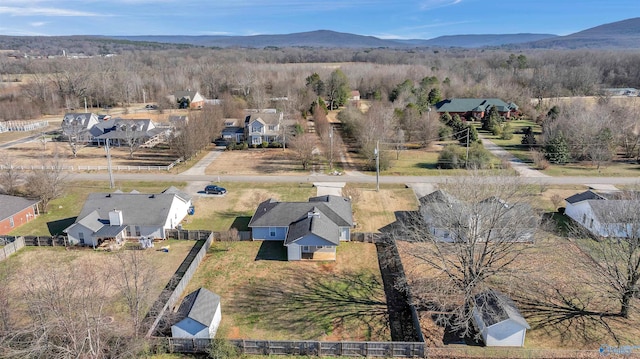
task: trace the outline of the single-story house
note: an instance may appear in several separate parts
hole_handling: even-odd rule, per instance
[[[340,196],[326,195],[322,196],[309,198],[308,202],[280,202],[273,199],[266,200],[259,205],[250,222],[252,240],[273,241],[281,241],[287,249],[287,257],[290,261],[303,259],[326,260],[336,260],[336,249],[341,241],[350,241],[350,230],[353,226],[352,206],[350,199]]]
[[[474,298],[474,307],[472,313],[473,321],[483,340],[486,346],[501,346],[520,347],[524,346],[526,331],[530,326],[522,316],[513,301],[505,295],[497,291],[491,290],[478,294]]]
[[[74,224],[65,229],[70,243],[97,247],[103,240],[112,239],[120,243],[123,239],[133,237],[138,238],[142,236],[154,238],[166,238],[165,230],[175,228],[183,220],[192,204],[190,196],[172,186],[160,193],[154,194],[146,194],[135,191],[128,193],[118,191],[111,193],[91,193],[85,202],[83,207]]]
[[[640,229],[640,199],[637,194],[626,193],[622,192],[612,192],[608,193],[591,190],[590,190],[573,195],[565,199],[566,203],[565,214],[593,235],[601,237],[610,237],[627,238],[640,236],[638,232]]]
[[[221,297],[205,288],[201,287],[184,298],[178,310],[179,318],[183,318],[178,322],[171,326],[172,337],[177,338],[214,338],[221,320]]]
[[[514,103],[509,103],[497,98],[490,98],[486,99],[482,98],[453,98],[443,100],[435,104],[436,111],[440,114],[448,113],[452,116],[457,115],[464,119],[470,120],[475,119],[481,119],[488,115],[490,109],[495,106],[499,114],[505,118],[509,118],[518,113],[518,106]]]
[[[496,197],[490,197],[474,203],[463,202],[443,190],[437,190],[420,198],[419,197],[420,213],[429,233],[438,241],[447,242],[454,242],[464,240],[469,233],[467,229],[470,225],[478,229],[475,234],[479,236],[478,240],[492,240],[496,238],[503,241],[508,240],[512,242],[532,242],[539,223],[539,217],[528,203],[521,202],[512,204]],[[469,221],[468,225],[451,220],[451,217]],[[489,224],[484,226],[484,222]],[[484,216],[486,214],[491,217]]]
[[[350,92],[350,93],[349,101],[360,101],[361,97],[360,93],[358,90],[354,90]]]
[[[6,195],[0,195],[0,235],[5,235],[14,229],[34,219],[38,212],[37,205],[39,201],[16,196]]]
[[[186,104],[183,106],[188,106],[189,109],[201,109],[205,104],[205,98],[197,91],[193,91],[189,89],[185,91],[177,91],[173,94],[169,96],[170,101],[180,104]]]

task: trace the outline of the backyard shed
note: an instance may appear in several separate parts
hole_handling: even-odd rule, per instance
[[[184,318],[171,327],[172,337],[177,338],[214,338],[221,320],[221,311],[220,296],[217,295],[205,288],[200,288],[185,297],[178,310],[179,318]]]
[[[526,330],[531,328],[518,310],[514,302],[505,295],[497,291],[490,290],[474,296],[475,305],[473,309],[473,319],[476,326],[479,331],[486,346],[503,346],[520,347],[524,346]]]

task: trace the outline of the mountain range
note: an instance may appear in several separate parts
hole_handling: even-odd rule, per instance
[[[591,28],[572,34],[564,36],[531,33],[511,34],[461,35],[443,36],[431,39],[412,39],[408,40],[388,39],[324,30],[288,34],[272,35],[234,36],[207,35],[201,36],[164,36],[160,35],[140,36],[112,36],[107,38],[122,40],[191,45],[210,47],[239,47],[254,48],[277,47],[313,47],[336,48],[417,48],[421,47],[456,48],[477,48],[496,47],[526,49],[526,48],[567,49],[589,48],[594,49],[640,49],[640,18],[632,18]]]

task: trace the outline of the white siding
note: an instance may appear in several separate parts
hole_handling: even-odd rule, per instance
[[[509,319],[498,323],[497,323],[487,328],[487,333],[485,343],[488,346],[501,346],[522,347],[524,344],[526,329],[519,324]]]
[[[301,260],[301,246],[298,245],[294,243],[293,244],[289,244],[287,247],[287,257],[289,261]]]

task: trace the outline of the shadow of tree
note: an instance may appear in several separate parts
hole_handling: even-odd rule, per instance
[[[242,316],[247,323],[272,330],[281,330],[299,334],[299,339],[313,340],[329,335],[336,336],[342,339],[366,340],[389,336],[387,308],[382,283],[371,273],[361,273],[328,274],[311,267],[302,273],[293,268],[286,272],[282,280],[267,282],[253,282],[239,289],[239,297],[233,305],[237,307],[238,311],[247,314]]]

